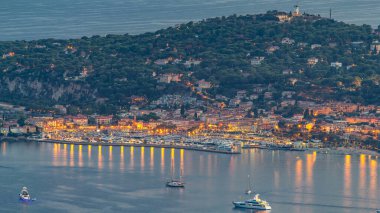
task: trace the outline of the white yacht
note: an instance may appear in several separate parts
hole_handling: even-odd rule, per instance
[[[268,202],[259,198],[259,194],[256,194],[254,197],[245,201],[234,201],[233,203],[236,208],[254,209],[263,210],[271,210],[271,207]]]
[[[25,201],[30,201],[31,199],[30,195],[27,189],[27,187],[23,187],[19,195],[20,199],[20,200]]]

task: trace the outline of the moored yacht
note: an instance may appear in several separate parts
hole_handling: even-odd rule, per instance
[[[271,210],[271,207],[268,202],[259,198],[259,194],[256,194],[253,198],[243,201],[233,201],[234,206],[237,208],[253,209],[264,210]]]
[[[31,199],[30,195],[27,189],[27,187],[23,187],[19,195],[20,200],[25,201],[30,201]]]

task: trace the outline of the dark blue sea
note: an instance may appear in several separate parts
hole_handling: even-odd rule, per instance
[[[78,38],[84,36],[114,34],[136,34],[153,31],[180,23],[218,16],[226,16],[234,14],[252,14],[261,13],[271,10],[292,11],[295,4],[300,4],[302,12],[317,14],[328,17],[330,8],[334,19],[354,24],[367,24],[377,27],[380,23],[380,0],[261,0],[136,0],[16,0],[8,1],[2,0],[0,6],[0,40],[13,40],[49,38]]]
[[[32,213],[55,212],[134,212],[171,213],[185,212],[196,213],[210,212],[227,213],[252,212],[234,209],[231,201],[245,199],[244,191],[248,188],[248,175],[250,175],[253,190],[270,203],[273,209],[269,213],[374,213],[376,208],[380,208],[380,178],[380,159],[373,156],[331,155],[312,153],[262,150],[244,150],[241,155],[232,155],[159,148],[88,146],[82,146],[19,142],[13,143],[0,143],[0,212],[19,212]],[[165,187],[165,181],[173,175],[178,177],[181,172],[186,185],[184,189],[172,189]],[[35,202],[25,204],[18,201],[18,194],[23,186],[27,186],[33,198],[38,198]]]

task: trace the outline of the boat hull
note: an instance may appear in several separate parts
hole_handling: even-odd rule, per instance
[[[166,185],[167,187],[176,188],[184,188],[184,184],[179,184],[167,183]]]
[[[269,206],[263,206],[249,205],[245,204],[247,203],[241,202],[233,202],[233,203],[236,208],[249,209],[265,210],[271,210],[271,207]]]
[[[20,201],[26,202],[31,201],[31,198],[29,197],[23,197],[21,196],[19,197]]]

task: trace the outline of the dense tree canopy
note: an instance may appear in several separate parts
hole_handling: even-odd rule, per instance
[[[347,99],[368,104],[380,104],[380,60],[380,56],[371,52],[370,45],[379,38],[368,25],[357,26],[309,15],[295,18],[290,22],[280,23],[275,15],[275,10],[262,15],[231,16],[208,19],[198,22],[191,22],[155,32],[138,35],[115,35],[84,37],[80,39],[63,40],[49,39],[29,41],[0,42],[0,53],[4,54],[0,62],[0,100],[35,107],[50,106],[56,104],[69,104],[88,111],[107,111],[103,105],[111,106],[116,110],[129,105],[131,96],[143,96],[153,101],[164,94],[188,92],[184,82],[195,82],[202,79],[209,81],[215,86],[208,91],[212,95],[220,94],[232,97],[240,89],[251,91],[253,84],[273,84],[279,91],[289,89],[289,78],[297,79],[298,85],[293,89],[306,91],[314,86],[329,87],[333,89],[333,94],[319,95],[326,99]],[[181,82],[167,84],[158,82],[157,77],[165,73],[176,73],[183,74]],[[251,65],[251,60],[255,57],[265,57],[261,64],[256,66]],[[185,66],[184,62],[192,59],[202,61],[199,65]],[[315,66],[307,65],[308,60],[311,56],[320,59]],[[344,67],[334,68],[329,65],[333,62],[341,62]],[[281,41],[285,38],[293,39],[295,44],[285,44]],[[167,59],[167,63],[161,65],[154,62],[161,59]],[[274,52],[268,52],[269,47],[279,47]],[[283,75],[285,69],[291,69],[292,73]],[[310,48],[314,44],[320,44],[318,48]]]

